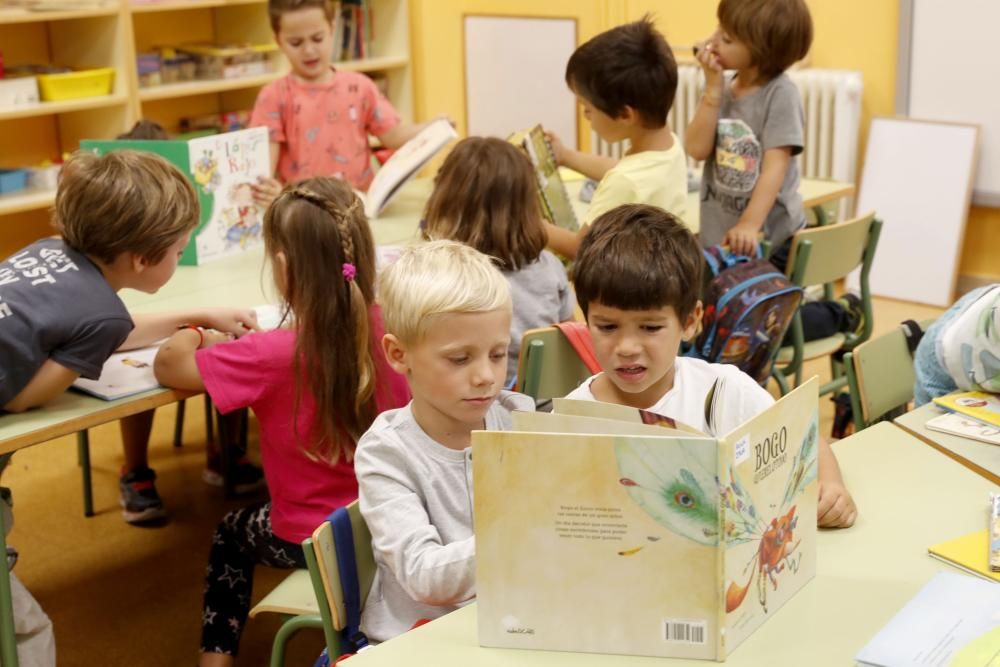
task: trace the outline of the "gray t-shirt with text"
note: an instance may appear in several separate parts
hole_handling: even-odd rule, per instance
[[[789,165],[776,200],[767,217],[763,229],[765,238],[776,249],[806,223],[801,196],[798,191],[800,180],[798,165],[794,157],[803,151],[804,115],[798,90],[787,74],[781,74],[754,92],[739,98],[732,97],[730,85],[725,86],[721,102],[713,152],[705,162],[700,192],[700,241],[705,248],[718,244],[729,230],[735,226],[748,203],[759,178],[765,152],[773,148],[790,147],[793,158]]]
[[[70,248],[61,239],[49,238],[33,243],[0,263],[0,408],[20,393],[48,358],[86,378],[97,379],[106,360],[124,341],[134,325],[125,306],[97,267],[84,255]]]

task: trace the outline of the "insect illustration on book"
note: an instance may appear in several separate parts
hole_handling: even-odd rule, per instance
[[[817,426],[815,419],[808,427],[800,450],[792,459],[781,502],[768,505],[769,522],[765,519],[740,481],[734,468],[730,465],[727,483],[723,485],[716,474],[716,452],[703,441],[679,441],[666,448],[659,443],[633,439],[622,439],[614,445],[620,484],[636,504],[650,517],[673,533],[701,544],[715,546],[719,544],[719,507],[723,508],[724,521],[722,537],[727,548],[752,542],[757,543],[752,557],[742,571],[748,574],[745,585],[729,582],[726,597],[727,612],[735,611],[743,602],[755,578],[758,574],[758,601],[767,613],[767,583],[777,590],[780,574],[785,571],[797,572],[801,555],[796,553],[799,543],[794,537],[797,521],[795,501],[806,487],[817,478]],[[617,552],[622,556],[634,556],[649,544],[634,544]],[[758,463],[758,473],[771,464],[762,454]],[[655,542],[660,538],[649,536],[647,542]],[[764,477],[755,475],[757,481]]]

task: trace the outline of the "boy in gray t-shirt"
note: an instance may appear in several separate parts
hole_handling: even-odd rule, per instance
[[[355,453],[360,509],[371,532],[377,572],[362,615],[361,630],[374,642],[387,640],[410,629],[419,619],[440,617],[476,597],[472,516],[471,431],[509,429],[511,409],[533,410],[533,401],[527,397],[503,391],[512,312],[509,285],[488,257],[469,247],[452,241],[434,241],[408,248],[380,277],[379,293],[386,333],[382,346],[391,367],[407,377],[413,398],[407,407],[382,413],[360,440]]]
[[[155,154],[123,150],[100,156],[87,152],[77,153],[63,165],[56,195],[54,221],[62,237],[39,240],[0,262],[0,412],[19,412],[45,404],[66,390],[80,376],[97,379],[107,358],[116,350],[144,347],[166,337],[183,324],[206,326],[239,336],[257,327],[253,310],[228,309],[179,311],[131,316],[116,293],[126,287],[153,294],[171,277],[199,217],[197,196],[192,185],[177,168]],[[127,520],[152,519],[165,513],[153,486],[154,472],[144,465],[138,470],[127,471],[121,482],[123,513]],[[142,440],[142,455],[145,460],[146,441]]]
[[[716,135],[716,146],[705,162],[701,186],[701,207],[700,240],[705,247],[719,244],[742,219],[761,177],[763,158],[769,150],[783,150],[793,158],[803,150],[803,112],[797,88],[786,74],[780,74],[756,90],[738,98],[733,96],[731,86],[723,86]],[[779,247],[806,223],[799,190],[800,178],[797,163],[792,158],[788,163],[772,206],[763,220],[763,235],[775,248]]]
[[[696,56],[705,74],[705,90],[684,138],[689,156],[705,162],[701,188],[700,242],[703,246],[726,245],[737,255],[754,256],[760,236],[771,244],[770,262],[785,272],[792,236],[806,224],[795,157],[802,152],[804,117],[798,90],[784,71],[807,54],[813,37],[812,20],[804,0],[721,0],[717,12],[719,26],[710,38],[696,46]],[[846,331],[860,331],[863,324],[860,303],[851,299],[803,304],[801,310],[804,338],[808,341]],[[727,80],[725,70],[736,70]]]

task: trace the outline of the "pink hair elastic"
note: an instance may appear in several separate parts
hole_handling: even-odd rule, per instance
[[[342,273],[345,278],[348,282],[353,281],[356,275],[356,267],[351,263],[345,262],[342,266]]]

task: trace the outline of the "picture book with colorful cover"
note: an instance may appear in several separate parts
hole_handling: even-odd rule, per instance
[[[940,572],[921,589],[855,657],[858,664],[868,667],[931,666],[966,667],[989,667],[997,664],[997,653],[1000,646],[1000,585],[958,573]]]
[[[560,174],[558,165],[540,124],[529,129],[516,132],[508,137],[508,141],[522,148],[528,156],[535,169],[542,212],[545,219],[559,227],[573,231],[578,231],[580,225]]]
[[[103,153],[115,150],[128,149],[152,152],[160,155],[178,167],[191,181],[197,191],[201,217],[179,262],[184,265],[196,265],[245,251],[262,244],[262,226],[264,209],[254,201],[252,187],[259,177],[271,176],[268,134],[267,129],[261,127],[185,140],[83,140],[80,149]]]
[[[1000,446],[1000,427],[990,425],[976,419],[969,418],[957,413],[948,413],[929,420],[925,424],[928,429],[972,439]]]
[[[554,402],[554,414],[514,413],[513,431],[472,433],[479,644],[484,646],[722,660],[814,577],[818,456],[818,384],[814,378],[735,430],[719,438],[699,434],[667,417],[644,417],[640,410],[585,401]]]
[[[934,399],[934,403],[947,410],[961,414],[987,424],[1000,427],[1000,395],[974,391],[952,393]]]
[[[990,548],[988,530],[984,529],[967,535],[930,546],[928,552],[930,556],[950,564],[970,574],[994,581],[1000,582],[1000,572],[993,572],[989,565],[989,558]]]
[[[377,172],[366,193],[361,194],[365,204],[365,213],[370,218],[375,218],[407,182],[436,154],[458,136],[448,119],[440,118],[428,124],[414,137],[393,153]]]

